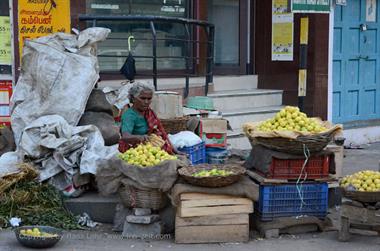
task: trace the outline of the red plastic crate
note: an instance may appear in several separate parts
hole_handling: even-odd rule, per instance
[[[304,163],[305,159],[279,159],[273,158],[272,161],[269,172],[265,175],[267,178],[288,179],[298,179],[301,173],[302,167]],[[327,156],[318,156],[310,157],[302,173],[301,178],[312,179],[325,178],[329,176],[329,168],[330,156],[326,155]]]

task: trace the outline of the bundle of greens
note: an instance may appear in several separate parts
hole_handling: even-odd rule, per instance
[[[22,218],[22,225],[47,225],[63,229],[77,229],[80,227],[77,223],[76,218],[64,207],[63,198],[58,190],[49,184],[42,184],[35,180],[35,171],[33,175],[33,168],[24,166],[21,173],[24,172],[23,175],[18,174],[17,178],[13,177],[6,177],[0,180],[0,188],[3,183],[3,191],[0,192],[0,227],[8,227],[9,218],[15,217]]]

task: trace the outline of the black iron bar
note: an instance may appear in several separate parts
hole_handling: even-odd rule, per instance
[[[157,56],[157,59],[212,59],[212,56],[211,58],[203,57],[195,57],[177,56]],[[118,58],[125,58],[128,56],[126,55],[110,55],[104,54],[102,55],[98,55],[98,57],[104,57],[113,58],[111,57]],[[153,59],[153,56],[132,56],[135,58],[142,58]]]
[[[160,16],[140,15],[116,15],[112,16],[90,15],[79,15],[79,20],[82,21],[92,20],[95,19],[99,21],[125,20],[128,21],[156,21],[174,23],[183,23],[194,24],[207,27],[213,27],[214,25],[205,21],[190,19],[181,18],[169,17]]]
[[[207,28],[204,29],[206,33],[207,39],[210,43],[207,47],[207,54],[206,71],[206,75],[205,92],[205,96],[207,96],[208,95],[209,83],[212,83],[213,79],[213,74],[212,76],[213,68],[212,70],[213,60],[213,52],[214,48],[213,43],[214,39],[214,35],[215,29],[214,31],[214,26],[210,26],[209,29],[209,31],[207,31]]]
[[[189,28],[187,22],[185,25],[184,23],[186,34],[188,39],[187,43],[186,56],[185,62],[186,60],[186,73],[187,73],[185,77],[185,85],[184,98],[187,98],[189,94],[189,75],[188,75],[190,72],[190,65],[189,58],[191,54],[191,45],[189,41],[191,37],[190,34]]]
[[[92,21],[93,28],[97,25],[97,21],[140,21],[149,22],[153,38],[152,39],[146,38],[134,38],[137,40],[152,40],[153,54],[152,56],[144,56],[134,55],[135,58],[143,58],[152,59],[152,74],[137,73],[138,76],[152,76],[155,89],[157,90],[157,77],[165,76],[172,77],[181,76],[186,78],[186,82],[184,96],[187,97],[189,93],[189,76],[198,76],[193,73],[195,64],[195,60],[204,59],[206,60],[205,87],[205,96],[208,93],[209,83],[212,83],[213,79],[214,43],[215,29],[214,25],[205,21],[181,18],[157,16],[142,15],[114,16],[88,15],[79,15],[79,21]],[[186,33],[186,38],[175,36],[164,38],[157,38],[156,30],[154,21],[155,22],[180,23],[184,25]],[[185,56],[157,56],[157,41],[174,41],[186,43],[186,49]],[[174,73],[167,74],[163,73],[158,75],[157,63],[157,59],[184,59],[186,64],[185,73],[178,74]],[[199,26],[203,28],[207,37],[206,41],[201,41],[198,39],[193,40],[189,27],[189,25]],[[207,56],[205,57],[199,57],[193,56],[192,46],[197,45],[206,44]],[[124,58],[127,56],[119,55],[98,55],[98,57],[111,58],[111,57],[118,58]],[[112,40],[127,39],[125,38],[118,37],[109,39]],[[113,74],[116,72],[105,72],[102,74]]]
[[[153,21],[150,21],[150,25],[152,33],[153,39],[153,75],[153,82],[155,90],[157,91],[157,47],[156,32],[155,28],[154,23]]]

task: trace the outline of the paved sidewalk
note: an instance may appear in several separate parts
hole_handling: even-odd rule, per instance
[[[243,251],[243,250],[258,251],[293,251],[297,249],[304,251],[319,251],[323,250],[330,251],[380,251],[380,237],[375,237],[353,236],[350,242],[344,243],[337,241],[337,232],[332,232],[297,235],[284,235],[277,239],[252,239],[247,243],[206,244],[187,244],[185,245],[175,244],[173,239],[155,240],[143,240],[123,239],[117,234],[108,234],[95,232],[81,231],[74,231],[65,234],[62,240],[51,250],[62,251],[102,251],[106,250],[110,251],[143,250],[161,251],[176,250],[180,251],[197,250],[217,251],[222,250],[228,251],[232,250]],[[12,231],[0,231],[0,251],[18,251],[31,250],[20,246],[15,237]]]
[[[343,163],[343,174],[345,175],[354,173],[361,170],[379,170],[380,154],[380,142],[367,145],[363,145],[363,149],[345,149],[344,152],[345,157]]]

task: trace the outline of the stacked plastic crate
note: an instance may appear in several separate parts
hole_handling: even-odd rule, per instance
[[[223,164],[227,161],[228,157],[227,144],[227,120],[220,118],[205,118],[200,120],[200,130],[199,134],[201,138],[205,141],[207,163],[212,164]]]
[[[329,176],[329,171],[330,155],[321,153],[307,158],[300,156],[281,154],[274,154],[277,157],[273,157],[273,152],[268,149],[262,148],[262,156],[272,154],[269,166],[264,173],[260,167],[256,167],[250,174],[254,179],[260,183],[260,197],[259,201],[255,203],[256,216],[262,221],[269,221],[279,217],[315,216],[319,218],[323,218],[327,215],[328,203],[328,187],[327,180]],[[277,158],[281,155],[287,157],[281,158]]]
[[[196,145],[188,147],[184,147],[179,149],[178,150],[184,153],[186,153],[192,165],[203,164],[201,163],[206,163],[206,153],[205,142],[202,141],[202,142]]]

